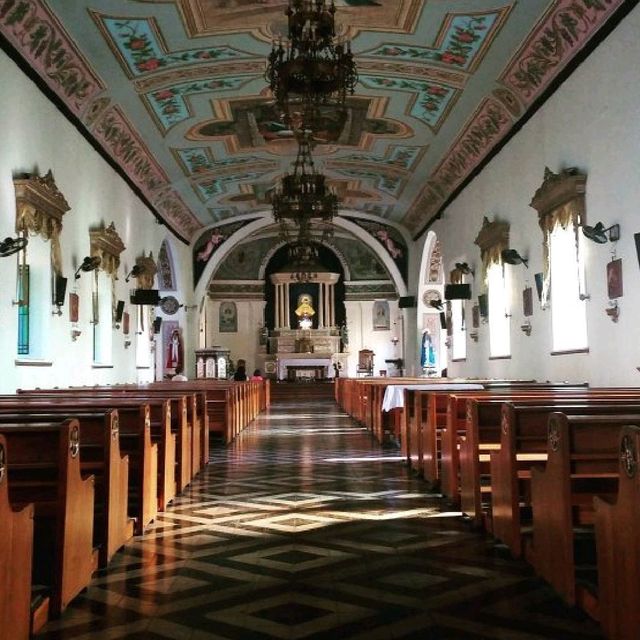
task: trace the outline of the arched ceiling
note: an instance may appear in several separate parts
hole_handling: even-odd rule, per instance
[[[5,47],[30,67],[66,107],[67,113],[118,168],[165,222],[184,240],[194,241],[205,227],[242,215],[268,210],[268,190],[293,161],[295,146],[274,115],[263,75],[271,39],[284,31],[283,0],[0,0],[0,29]],[[416,234],[535,104],[538,99],[617,11],[623,12],[629,0],[336,0],[341,31],[352,37],[360,78],[346,127],[317,132],[316,161],[337,190],[345,207],[403,225]]]

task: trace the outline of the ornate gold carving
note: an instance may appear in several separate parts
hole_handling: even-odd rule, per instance
[[[429,259],[429,266],[428,283],[437,283],[441,281],[442,259],[441,246],[439,241],[436,240]]]
[[[571,224],[578,225],[584,221],[585,209],[586,175],[582,174],[575,168],[567,168],[557,174],[545,167],[543,184],[538,188],[531,201],[530,206],[537,210],[539,225],[543,233],[543,271],[544,275],[541,299],[542,306],[545,307],[548,301],[550,284],[550,260],[549,245],[550,235],[557,225],[566,228]]]
[[[559,427],[556,420],[552,419],[549,424],[548,431],[548,442],[550,449],[554,452],[558,451],[560,444],[561,436]]]
[[[61,274],[62,270],[61,248],[59,240],[62,227],[62,221],[64,214],[71,208],[57,186],[50,170],[43,178],[34,174],[26,174],[14,179],[14,184],[16,199],[16,230],[25,234],[32,233],[51,241],[51,258],[53,269],[57,274]]]
[[[634,478],[637,470],[638,462],[638,458],[632,434],[627,433],[622,436],[620,447],[620,460],[622,468],[627,476],[632,479]]]
[[[120,255],[126,248],[116,230],[113,222],[107,227],[89,231],[90,237],[91,255],[100,257],[101,261],[100,268],[110,275],[115,279],[120,262]]]
[[[486,273],[489,267],[493,264],[499,264],[501,261],[501,254],[503,250],[508,249],[509,245],[509,231],[510,227],[509,223],[496,221],[490,222],[486,215],[483,219],[483,225],[474,242],[480,248],[483,271],[482,280],[486,281]]]
[[[157,266],[151,251],[147,258],[144,254],[141,256],[136,258],[136,265],[140,267],[141,271],[139,275],[136,278],[139,289],[152,289],[154,285],[154,279],[157,272]]]
[[[69,444],[69,448],[72,459],[73,458],[77,457],[80,447],[80,443],[79,430],[77,426],[74,426],[71,431],[70,435]]]
[[[579,215],[584,215],[584,201],[587,176],[581,173],[575,168],[564,169],[560,173],[556,174],[547,167],[545,169],[543,184],[538,188],[531,201],[530,206],[537,210],[540,218],[550,214],[554,211],[570,202],[575,201],[573,207]]]

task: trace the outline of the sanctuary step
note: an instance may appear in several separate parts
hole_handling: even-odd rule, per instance
[[[334,387],[332,383],[326,382],[282,382],[280,383],[272,383],[271,388],[271,399],[273,404],[284,403],[291,401],[299,401],[307,399],[312,400],[332,400],[334,395]]]

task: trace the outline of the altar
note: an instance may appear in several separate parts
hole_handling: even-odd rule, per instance
[[[287,357],[277,359],[277,374],[278,380],[300,381],[303,380],[319,380],[334,377],[333,360],[332,356],[322,357],[310,357],[309,354],[287,354]]]

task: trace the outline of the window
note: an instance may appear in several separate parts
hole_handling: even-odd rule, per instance
[[[451,302],[452,324],[452,337],[453,343],[452,356],[453,360],[462,360],[466,358],[466,344],[465,315],[464,300],[460,299],[456,299]]]
[[[549,236],[549,251],[553,352],[587,349],[588,344],[587,337],[586,302],[580,299],[584,271],[580,259],[580,248],[578,244],[582,238],[577,232],[575,224],[571,223],[565,229],[558,223]]]
[[[93,358],[94,364],[110,365],[112,361],[113,317],[113,310],[112,279],[105,271],[94,271],[92,275],[93,279],[92,300],[93,345]]]
[[[30,352],[29,329],[29,313],[30,309],[29,302],[29,265],[23,264],[18,266],[17,295],[16,301],[18,305],[18,340],[17,351],[18,355],[28,355]]]
[[[23,261],[24,254],[20,253],[20,262],[17,269],[16,302],[23,301],[16,307],[18,319],[17,352],[19,357],[38,359],[46,359],[50,352],[50,344],[49,340],[51,319],[52,273],[49,248],[48,244],[38,236],[30,237],[29,250],[29,264]]]
[[[487,273],[489,315],[490,357],[510,357],[510,312],[507,291],[507,272],[501,264],[494,263],[489,268]]]
[[[136,305],[136,311],[137,315],[136,322],[136,367],[145,369],[151,367],[150,319],[149,318],[148,307],[144,305]]]

